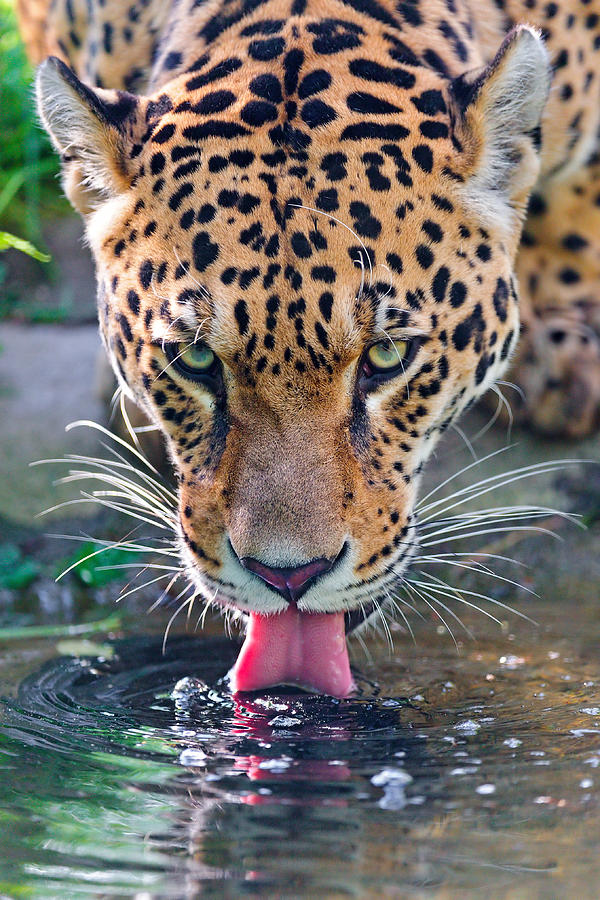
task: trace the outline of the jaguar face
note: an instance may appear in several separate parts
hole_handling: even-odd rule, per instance
[[[179,482],[179,533],[182,556],[204,599],[256,616],[298,614],[331,615],[354,626],[388,598],[416,550],[415,500],[422,468],[441,434],[467,405],[484,392],[506,366],[518,332],[518,305],[513,265],[524,207],[538,168],[534,133],[545,98],[547,75],[537,76],[527,59],[544,50],[533,33],[523,28],[507,40],[495,62],[478,77],[449,84],[429,69],[411,71],[410,89],[398,86],[379,102],[394,106],[393,120],[382,105],[367,129],[363,121],[367,94],[352,104],[332,87],[321,105],[302,106],[300,126],[294,123],[299,97],[331,74],[309,68],[290,86],[276,69],[249,60],[242,88],[237,68],[215,88],[211,81],[180,75],[150,99],[88,89],[59,62],[47,62],[38,81],[42,114],[64,156],[67,190],[84,214],[97,267],[101,332],[121,385],[162,429]],[[530,81],[517,111],[502,99],[514,89],[514,72]],[[501,188],[485,174],[491,160],[505,183]],[[496,120],[504,115],[504,129],[499,139]]]

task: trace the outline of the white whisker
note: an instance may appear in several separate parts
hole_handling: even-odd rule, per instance
[[[446,512],[466,502],[471,501],[492,491],[529,477],[561,471],[566,465],[578,465],[584,460],[567,460],[547,461],[517,468],[506,472],[487,477],[473,484],[458,490],[449,496],[424,505],[424,499],[418,504],[417,509],[422,522],[432,518],[433,514],[423,518],[422,514],[451,501],[455,501],[442,510]],[[473,463],[461,471],[466,471],[477,463]]]
[[[171,577],[170,573],[164,573],[144,583],[119,594],[116,600],[117,603],[129,596],[149,586],[165,579]]]
[[[384,586],[384,590],[389,602],[393,608],[402,618],[411,636],[414,645],[416,646],[416,640],[410,623],[404,611],[397,601],[399,601],[412,608],[408,603],[390,592],[386,586]]]
[[[435,616],[439,618],[450,635],[455,645],[457,652],[459,652],[458,643],[451,628],[438,610],[433,604],[433,598],[425,596],[423,592],[419,590],[414,581],[411,580],[406,582],[406,587],[417,595],[430,609]],[[451,614],[451,611],[447,609],[441,601],[436,601],[438,605],[442,607],[446,611]],[[452,614],[458,620],[462,627],[464,627],[456,615]]]
[[[469,590],[464,588],[452,589],[460,593],[461,601],[468,605],[468,601],[464,600],[463,594],[477,598],[485,601],[525,620],[532,624],[538,624],[528,616],[517,609],[494,598],[476,591]],[[420,576],[431,578],[440,585],[444,585],[447,589],[449,587],[445,582],[430,573],[419,571]],[[491,614],[478,607],[474,607],[479,609],[487,615],[494,618]]]
[[[452,429],[460,436],[468,450],[474,460],[478,460],[477,454],[476,454],[471,442],[462,428],[461,429],[455,421],[451,425]]]
[[[431,556],[415,557],[415,563],[420,564],[439,564],[448,565],[491,577],[509,584],[518,588],[534,596],[538,597],[538,595],[534,590],[523,585],[516,581],[501,575],[484,566],[470,565],[466,563],[460,563],[456,561],[447,559],[437,559]]]
[[[373,268],[368,249],[358,234],[349,226],[341,220],[334,216],[321,210],[307,206],[303,204],[290,204],[290,206],[312,212],[324,216],[340,225],[349,231],[359,243],[364,251],[369,266],[370,276],[369,287],[372,287],[373,277]]]
[[[166,645],[171,627],[173,623],[179,614],[185,607],[189,603],[194,601],[195,593],[190,598],[186,598],[182,604],[177,608],[169,620],[165,629],[162,646],[162,653],[165,654],[166,650]],[[165,591],[166,594],[171,586],[171,582]],[[194,586],[187,586],[186,589]]]

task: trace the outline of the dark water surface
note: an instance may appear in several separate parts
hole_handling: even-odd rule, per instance
[[[372,646],[372,663],[358,650],[360,695],[348,702],[286,692],[231,696],[223,679],[238,649],[225,638],[181,636],[171,639],[163,658],[160,637],[118,639],[99,648],[109,658],[62,656],[34,666],[35,651],[30,649],[26,677],[11,687],[4,672],[0,736],[0,823],[2,830],[0,896],[52,898],[87,896],[153,898],[210,896],[343,897],[597,897],[600,893],[600,625],[594,604],[574,604],[566,617],[558,606],[531,601],[526,612],[544,623],[541,628],[520,627],[516,635],[480,627],[477,642],[465,643],[458,657],[453,643],[426,624],[416,630],[417,646],[398,634],[394,657],[383,645]]]

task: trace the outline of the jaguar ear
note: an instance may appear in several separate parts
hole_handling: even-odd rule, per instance
[[[455,131],[463,150],[462,158],[465,162],[463,191],[467,203],[483,220],[510,228],[524,213],[529,193],[538,178],[540,166],[541,122],[550,87],[551,71],[548,53],[539,32],[529,26],[517,26],[508,34],[492,62],[477,72],[464,74],[452,82],[451,91],[458,116]]]
[[[102,200],[115,196],[127,189],[131,181],[127,165],[133,143],[132,135],[137,119],[139,101],[136,96],[120,91],[92,89],[79,80],[72,70],[56,57],[50,57],[37,69],[36,92],[39,115],[62,159],[65,192],[76,209],[84,215],[94,210]]]

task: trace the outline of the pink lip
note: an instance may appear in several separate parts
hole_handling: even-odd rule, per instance
[[[338,560],[322,558],[315,559],[305,565],[294,568],[277,568],[269,567],[252,558],[246,557],[241,560],[243,566],[255,574],[289,600],[298,600],[303,593],[309,588],[316,578],[328,572]]]

